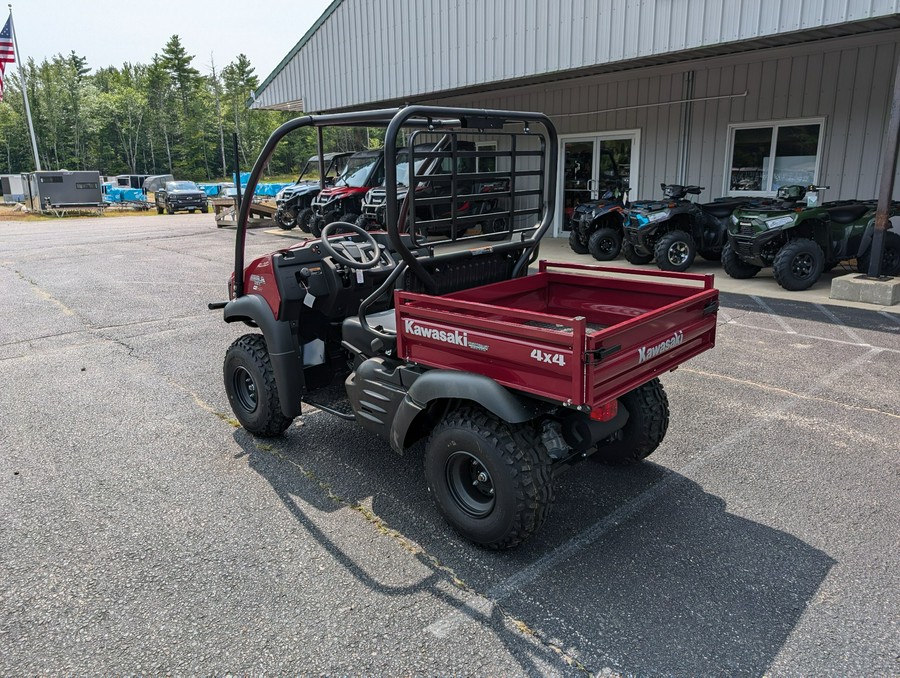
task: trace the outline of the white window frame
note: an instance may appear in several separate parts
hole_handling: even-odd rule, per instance
[[[746,123],[733,123],[728,125],[728,141],[726,153],[722,195],[731,197],[750,196],[757,196],[774,197],[778,191],[765,190],[743,191],[730,189],[735,133],[738,130],[761,128],[772,128],[773,132],[771,141],[769,157],[771,158],[768,177],[764,177],[764,186],[771,186],[771,176],[774,171],[775,159],[779,128],[802,125],[818,124],[820,129],[816,153],[816,159],[813,183],[819,184],[824,145],[826,117],[820,117],[781,120],[774,120]]]
[[[631,191],[629,199],[633,198],[637,188],[633,178],[640,179],[641,128],[606,131],[590,133],[567,134],[558,136],[559,144],[557,179],[557,199],[556,212],[552,229],[553,237],[560,237],[563,233],[563,224],[564,220],[563,211],[563,191],[565,170],[564,163],[564,144],[568,142],[589,141],[595,142],[593,163],[594,167],[599,167],[600,151],[600,145],[603,141],[623,139],[630,139],[632,143],[631,151],[630,174],[629,184]]]
[[[498,141],[482,141],[475,143],[476,151],[498,151]],[[482,171],[482,161],[488,158],[476,157],[476,173],[481,173]],[[496,168],[496,156],[495,158],[495,170]]]

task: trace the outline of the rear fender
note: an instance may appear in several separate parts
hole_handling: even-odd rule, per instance
[[[304,385],[302,357],[296,346],[289,323],[276,320],[269,306],[261,296],[250,294],[235,299],[227,303],[223,312],[225,321],[230,323],[239,321],[250,322],[261,330],[265,338],[283,415],[293,418],[300,414],[300,399]]]
[[[519,396],[488,377],[478,374],[448,370],[430,370],[416,379],[397,411],[391,428],[390,441],[392,448],[401,454],[411,443],[427,434],[431,426],[428,416],[429,410],[449,401],[467,401],[476,403],[502,420],[514,424],[526,422],[551,409],[551,404]]]
[[[865,230],[860,238],[860,242],[857,251],[855,255],[857,258],[867,253],[871,248],[874,236],[875,221],[873,219],[866,225]]]

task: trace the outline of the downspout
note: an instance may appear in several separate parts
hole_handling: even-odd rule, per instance
[[[689,164],[691,137],[693,105],[694,77],[694,70],[685,72],[683,80],[682,95],[684,102],[681,107],[681,116],[679,132],[678,167],[676,183],[683,185],[688,184],[687,177]]]

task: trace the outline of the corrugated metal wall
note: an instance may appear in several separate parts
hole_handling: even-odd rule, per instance
[[[899,0],[602,0],[344,0],[260,95],[257,105],[266,106],[303,99],[307,111],[329,110],[500,81],[627,60],[890,15],[900,11]]]
[[[728,149],[730,124],[824,117],[825,123],[820,182],[830,186],[825,199],[875,198],[882,159],[882,140],[889,112],[894,67],[900,57],[900,32],[892,31],[873,38],[855,37],[681,65],[620,74],[578,79],[524,89],[510,89],[494,94],[442,99],[435,102],[469,106],[543,111],[552,117],[561,135],[640,129],[640,178],[631,198],[656,197],[660,181],[676,181],[679,171],[683,105],[652,106],[588,115],[571,115],[575,113],[682,100],[687,72],[693,72],[693,99],[747,93],[747,96],[695,102],[690,105],[685,182],[706,186],[702,200],[723,196]],[[900,174],[895,195],[900,200]]]

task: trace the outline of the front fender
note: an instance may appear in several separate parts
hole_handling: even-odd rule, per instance
[[[528,421],[553,408],[552,404],[517,395],[490,378],[479,374],[448,370],[430,370],[416,379],[397,411],[391,428],[390,443],[395,451],[403,453],[406,437],[416,418],[433,402],[439,400],[465,400],[477,403],[500,419],[509,423],[520,423]]]
[[[301,407],[300,399],[304,385],[302,356],[296,348],[289,323],[277,321],[266,301],[260,296],[252,294],[243,296],[228,302],[223,312],[225,322],[250,321],[260,329],[265,339],[283,414],[288,417],[293,418],[299,415]]]

